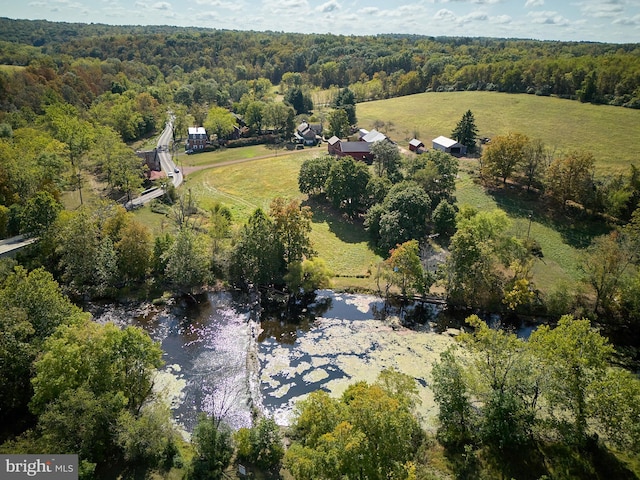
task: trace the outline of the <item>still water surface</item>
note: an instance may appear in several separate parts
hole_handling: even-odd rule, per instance
[[[289,424],[295,402],[319,388],[339,396],[350,383],[359,380],[373,382],[384,368],[394,368],[416,379],[422,404],[419,412],[426,428],[432,426],[437,412],[429,386],[431,367],[445,349],[454,342],[452,337],[458,330],[446,326],[444,321],[435,321],[439,313],[436,307],[428,305],[408,308],[390,307],[379,297],[359,294],[341,294],[326,290],[318,293],[315,303],[294,313],[284,310],[264,312],[252,299],[227,292],[216,292],[198,297],[198,303],[182,303],[160,306],[147,304],[133,307],[93,306],[92,311],[97,321],[139,326],[145,329],[164,351],[165,366],[156,380],[156,387],[171,403],[176,422],[188,432],[192,431],[198,412],[221,415],[235,428],[251,425],[252,409],[257,409],[275,417],[278,424]]]

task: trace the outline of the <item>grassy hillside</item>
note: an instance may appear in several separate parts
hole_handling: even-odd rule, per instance
[[[429,148],[433,139],[440,135],[449,136],[464,113],[469,109],[473,112],[480,136],[492,137],[510,132],[521,132],[532,138],[538,138],[558,153],[575,149],[585,149],[592,152],[596,159],[598,173],[628,172],[630,162],[640,166],[640,110],[609,106],[587,104],[551,97],[491,92],[453,92],[449,93],[426,93],[379,101],[357,104],[357,114],[360,127],[372,128],[375,120],[394,124],[387,134],[401,144],[406,143],[417,130],[420,138]]]
[[[277,196],[298,200],[307,203],[307,196],[299,193],[297,180],[300,165],[305,159],[326,153],[326,149],[313,149],[291,154],[222,166],[196,172],[188,176],[187,188],[190,188],[201,206],[206,209],[212,206],[215,201],[220,202],[230,207],[235,223],[244,223],[250,214],[259,207],[268,212],[271,200]],[[337,275],[351,277],[364,276],[369,268],[381,260],[378,256],[369,249],[367,233],[358,225],[354,225],[343,217],[315,204],[310,204],[313,214],[311,239],[319,255]],[[352,278],[339,281],[340,286],[360,286],[371,287],[372,285],[359,279]],[[218,155],[215,160],[223,160]]]
[[[394,124],[388,134],[402,144],[417,128],[424,143],[441,134],[448,135],[466,109],[473,110],[481,135],[492,136],[510,131],[524,131],[533,138],[543,138],[549,146],[557,146],[558,151],[589,147],[597,158],[600,172],[626,171],[630,162],[638,162],[635,150],[640,149],[640,111],[612,107],[588,105],[554,98],[481,92],[457,92],[453,93],[430,93],[361,104],[357,106],[360,126],[371,128],[375,119]],[[232,210],[236,224],[242,224],[255,208],[260,207],[268,211],[271,200],[277,195],[307,202],[307,197],[298,191],[297,178],[300,165],[304,159],[324,154],[326,149],[321,147],[283,154],[260,146],[225,150],[189,156],[180,154],[179,162],[187,173],[191,168],[215,167],[188,173],[185,189],[189,188],[205,210],[219,200]],[[579,280],[580,249],[588,244],[593,235],[604,233],[596,226],[562,218],[551,218],[540,211],[537,205],[526,201],[513,203],[512,199],[489,194],[473,180],[477,160],[463,160],[457,187],[457,201],[482,209],[503,208],[512,220],[512,233],[521,238],[529,236],[540,243],[544,257],[535,261],[534,272],[536,284],[542,291],[551,292],[563,284],[575,285]],[[319,205],[310,204],[314,213],[312,239],[320,257],[324,258],[335,273],[341,276],[335,284],[340,287],[374,287],[373,280],[361,279],[381,259],[369,248],[367,236],[360,224],[355,224]],[[142,209],[137,214],[160,231],[168,226],[169,220]]]
[[[355,224],[327,208],[307,201],[307,197],[298,191],[297,178],[300,165],[304,159],[323,153],[315,149],[288,155],[259,159],[197,171],[189,175],[186,187],[192,190],[202,208],[208,209],[217,201],[230,207],[236,224],[243,224],[257,206],[268,211],[271,200],[276,196],[298,199],[311,207],[314,214],[311,237],[319,256],[326,260],[330,268],[342,278],[337,279],[336,286],[374,288],[374,280],[361,278],[381,259],[369,248],[367,234],[359,223]],[[473,159],[463,162],[457,188],[458,203],[470,204],[481,210],[504,208],[512,220],[512,233],[520,238],[526,237],[528,233],[540,243],[545,258],[535,261],[534,272],[536,282],[543,291],[553,291],[558,284],[575,283],[579,277],[578,263],[579,253],[576,242],[545,219],[534,214],[529,228],[528,210],[519,211],[515,208],[506,208],[503,200],[488,195],[481,186],[473,181]],[[216,164],[224,160],[223,151],[215,154]],[[147,223],[151,222],[144,210],[137,212]]]

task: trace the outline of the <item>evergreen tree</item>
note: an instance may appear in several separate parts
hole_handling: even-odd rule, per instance
[[[466,146],[469,153],[475,153],[476,149],[476,139],[478,135],[477,127],[476,127],[473,113],[469,109],[462,117],[462,118],[458,123],[456,127],[452,132],[452,138],[458,142]]]
[[[345,88],[339,91],[333,104],[334,108],[344,110],[347,115],[349,125],[353,125],[357,124],[355,95],[349,88]]]

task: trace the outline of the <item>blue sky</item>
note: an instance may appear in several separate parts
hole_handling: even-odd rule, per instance
[[[125,25],[170,25],[207,27],[223,29],[317,33],[353,34],[404,33],[428,35],[510,37],[549,40],[577,40],[622,43],[640,43],[640,0],[375,0],[3,0],[0,17]]]

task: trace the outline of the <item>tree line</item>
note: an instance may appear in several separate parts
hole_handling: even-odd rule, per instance
[[[39,82],[49,83],[72,103],[81,102],[88,106],[99,95],[109,90],[117,93],[130,88],[129,82],[140,84],[155,98],[164,102],[171,96],[180,103],[211,101],[225,107],[240,98],[236,91],[244,82],[265,79],[278,86],[288,73],[298,74],[309,89],[352,88],[358,102],[429,91],[484,90],[561,96],[587,102],[612,104],[637,108],[640,65],[635,44],[611,44],[478,38],[434,37],[408,35],[346,36],[326,34],[301,34],[266,32],[244,32],[172,27],[112,27],[104,25],[58,24],[53,22],[0,19],[5,40],[2,44],[2,63],[30,67],[26,71],[2,72],[2,79],[11,94],[7,99],[19,108],[29,103],[29,94]],[[29,89],[25,92],[12,87],[14,82]],[[53,83],[52,74],[62,78]]]

